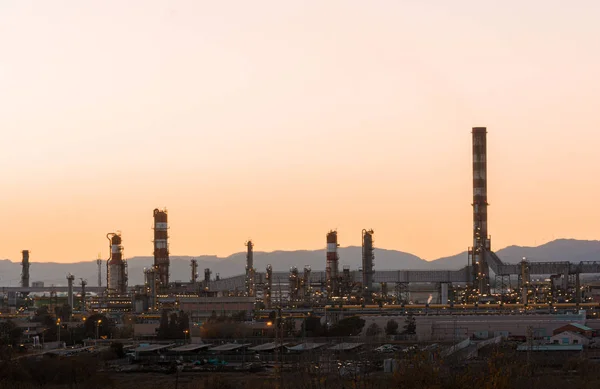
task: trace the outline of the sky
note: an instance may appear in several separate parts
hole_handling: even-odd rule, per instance
[[[152,209],[168,208],[171,255],[227,255],[244,250],[244,242],[251,237],[258,251],[325,248],[327,230],[337,229],[341,246],[359,245],[362,228],[374,228],[375,247],[407,251],[428,260],[461,252],[470,245],[472,232],[471,127],[488,127],[489,229],[495,249],[511,245],[538,245],[557,238],[599,239],[600,146],[600,23],[600,2],[547,0],[513,1],[335,1],[127,1],[109,0],[100,2],[3,0],[0,4],[0,201],[0,258],[20,259],[20,250],[30,249],[32,261],[76,262],[108,256],[107,232],[121,230],[126,257],[152,254]]]

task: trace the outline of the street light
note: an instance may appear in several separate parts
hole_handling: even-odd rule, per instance
[[[99,327],[102,321],[100,318],[98,321],[97,319],[96,326],[96,345],[99,338]]]
[[[184,333],[184,344],[188,343],[187,342],[187,336],[189,332],[189,330],[187,329],[183,331]]]
[[[60,347],[60,332],[61,327],[60,326],[61,320],[62,319],[58,318],[56,323],[57,327],[57,340],[59,344],[59,349]]]

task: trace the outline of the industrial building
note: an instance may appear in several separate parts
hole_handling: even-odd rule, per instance
[[[153,209],[153,265],[144,270],[144,285],[128,285],[128,266],[124,254],[122,234],[118,231],[107,234],[109,242],[109,258],[99,259],[97,288],[87,287],[85,279],[78,285],[74,285],[75,275],[67,275],[68,304],[83,311],[114,312],[129,312],[139,315],[152,315],[164,309],[175,309],[189,312],[193,321],[200,322],[214,312],[228,314],[243,311],[265,316],[275,308],[281,308],[284,315],[302,318],[308,312],[325,317],[327,322],[334,322],[348,315],[371,315],[374,322],[380,316],[416,314],[420,339],[432,340],[451,339],[458,335],[507,333],[522,334],[528,326],[543,328],[548,337],[557,328],[570,324],[568,331],[577,333],[577,325],[585,325],[586,316],[591,317],[598,314],[600,302],[585,300],[582,295],[581,274],[600,274],[600,262],[535,262],[525,259],[519,264],[504,263],[493,251],[489,232],[487,183],[487,127],[473,127],[472,132],[472,158],[473,190],[472,207],[473,229],[468,251],[468,265],[461,269],[449,271],[417,271],[406,269],[378,270],[376,264],[375,234],[373,229],[362,229],[362,265],[358,270],[340,266],[338,230],[330,230],[325,236],[326,255],[323,262],[323,270],[314,270],[307,266],[294,266],[287,272],[274,272],[272,264],[263,269],[256,269],[254,258],[255,241],[246,240],[246,265],[237,276],[222,278],[205,268],[203,280],[198,281],[198,262],[193,258],[190,263],[190,282],[173,282],[170,278],[168,213],[166,209]],[[44,289],[43,285],[29,282],[29,250],[23,250],[21,287],[9,289],[9,306],[17,308],[17,296]],[[106,262],[106,286],[102,287],[102,266]],[[546,275],[550,281],[534,281],[534,275]],[[75,297],[77,290],[81,292],[79,302]],[[583,315],[576,320],[572,315]],[[487,315],[483,321],[479,315]]]

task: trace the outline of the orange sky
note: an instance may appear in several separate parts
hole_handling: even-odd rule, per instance
[[[359,245],[361,228],[374,228],[376,247],[405,250],[430,260],[466,249],[471,240],[471,126],[488,126],[490,231],[495,249],[511,244],[536,245],[560,237],[598,239],[600,176],[599,156],[600,46],[600,2],[527,1],[488,2],[474,1],[329,1],[325,2],[239,1],[145,1],[61,2],[4,0],[0,4],[0,198],[3,220],[0,224],[0,258],[19,259],[22,248],[32,250],[32,261],[80,261],[108,255],[107,231],[122,230],[126,257],[152,254],[152,209],[165,206],[169,209],[172,255],[229,254],[244,250],[244,241],[251,236],[259,251],[324,248],[326,231],[337,227],[341,246]]]

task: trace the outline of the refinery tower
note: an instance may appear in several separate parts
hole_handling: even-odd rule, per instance
[[[170,261],[169,259],[168,236],[168,218],[166,209],[162,210],[154,209],[153,213],[154,219],[154,266],[158,280],[159,288],[167,288],[169,284],[169,265]]]

